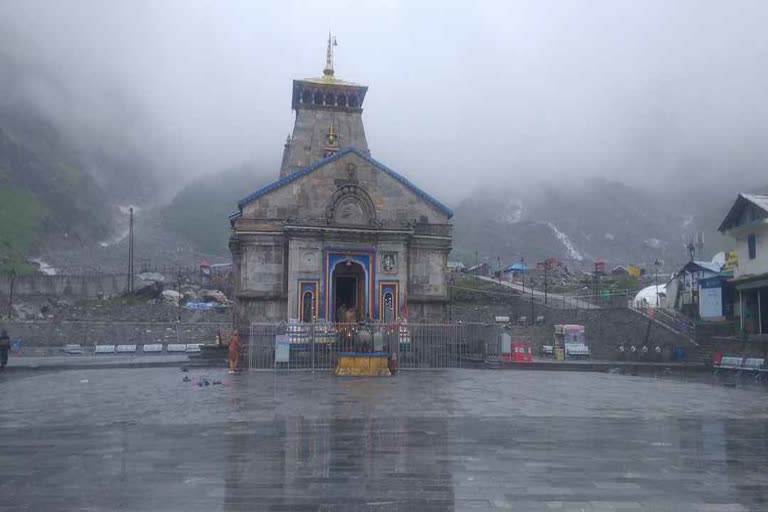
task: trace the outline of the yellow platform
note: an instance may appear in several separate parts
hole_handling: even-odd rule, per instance
[[[386,353],[345,353],[339,355],[339,359],[335,372],[337,376],[391,376],[388,366],[388,359]]]

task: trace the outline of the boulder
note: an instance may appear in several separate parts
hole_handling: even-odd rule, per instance
[[[196,302],[198,299],[198,295],[194,292],[196,291],[190,289],[183,292],[183,298],[184,302]]]
[[[39,319],[44,318],[39,308],[31,304],[23,303],[17,303],[12,306],[14,315],[18,318],[22,320],[35,320]]]
[[[162,291],[165,278],[162,274],[155,272],[144,272],[136,275],[134,279],[134,291],[136,295],[147,297],[158,297]]]
[[[137,281],[156,282],[165,283],[165,278],[161,273],[153,272],[145,272],[136,275],[135,278]]]
[[[164,304],[169,304],[178,306],[181,295],[177,291],[173,290],[164,290],[161,294],[161,299]]]
[[[228,304],[229,301],[224,293],[219,290],[201,289],[198,295],[199,300],[208,302],[213,301],[222,304]]]

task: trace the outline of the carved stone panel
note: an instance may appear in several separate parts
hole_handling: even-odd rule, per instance
[[[381,271],[388,274],[392,274],[397,273],[398,269],[398,262],[397,253],[391,252],[386,252],[382,254],[381,263]]]
[[[303,250],[301,253],[301,269],[304,271],[313,271],[317,269],[318,263],[318,255],[316,250],[312,249],[308,250]]]
[[[376,210],[370,197],[362,187],[352,184],[346,184],[338,187],[334,193],[326,210],[326,222],[331,225],[369,226],[376,224]]]

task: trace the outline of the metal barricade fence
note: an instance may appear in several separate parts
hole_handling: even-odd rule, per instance
[[[340,353],[353,352],[385,352],[391,360],[396,361],[399,369],[458,368],[475,362],[498,361],[500,356],[499,326],[492,324],[477,324],[455,323],[432,324],[380,323],[367,324],[313,323],[251,323],[246,356],[250,369],[262,369],[331,370],[335,368]]]

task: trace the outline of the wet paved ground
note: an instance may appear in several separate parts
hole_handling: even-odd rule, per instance
[[[188,373],[169,368],[0,373],[0,511],[35,510],[215,511],[264,510],[437,510],[732,511],[768,509],[768,398],[765,386],[729,387],[698,382],[590,373],[486,371],[405,372],[393,379],[339,379],[327,374],[247,373],[231,377],[221,370],[192,370]],[[222,380],[222,385],[197,386],[204,381]]]

